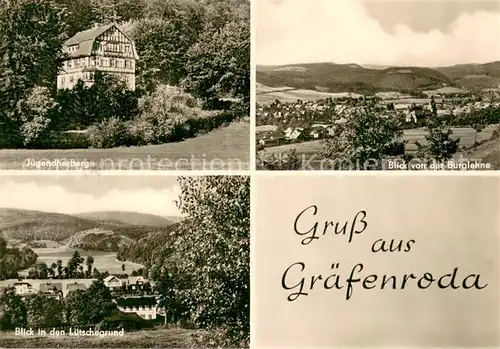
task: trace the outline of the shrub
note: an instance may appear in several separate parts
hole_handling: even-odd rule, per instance
[[[259,169],[268,170],[275,170],[288,171],[301,170],[302,168],[301,160],[297,154],[295,149],[288,149],[285,153],[281,153],[277,156],[274,154],[268,154],[264,151],[258,154],[257,165]]]
[[[235,344],[233,340],[231,340],[231,336],[228,330],[224,328],[218,328],[211,330],[201,330],[194,333],[193,336],[192,348],[228,348],[235,347]],[[236,347],[243,348],[248,348],[249,346],[248,341],[243,341],[240,343],[236,343]]]
[[[109,148],[133,144],[132,139],[128,132],[128,124],[114,117],[103,121],[90,127],[88,131],[88,138],[90,145],[96,148]]]
[[[195,119],[200,115],[201,111],[198,107],[198,102],[195,98],[176,87],[165,85],[160,85],[152,94],[144,96],[139,102],[140,115],[132,122],[130,130],[132,135],[139,140],[141,144],[159,144],[175,140],[181,140],[187,131],[186,124],[187,120]]]
[[[492,140],[496,139],[500,137],[500,126],[499,124],[493,132],[490,138],[490,140]]]
[[[26,98],[19,101],[17,105],[17,112],[19,113],[22,124],[21,123],[20,132],[23,138],[24,145],[28,145],[32,143],[46,131],[50,123],[50,119],[48,116],[51,111],[56,105],[47,88],[37,86],[28,93]]]
[[[89,148],[91,144],[86,133],[66,132],[53,131],[45,134],[37,139],[34,143],[30,144],[30,148],[35,149],[84,149]]]

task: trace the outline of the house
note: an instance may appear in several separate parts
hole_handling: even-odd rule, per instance
[[[66,285],[66,297],[69,293],[79,290],[85,291],[87,289],[85,285],[77,282],[74,282],[74,283]]]
[[[46,283],[41,283],[39,286],[39,291],[44,294],[50,296],[52,296],[58,298],[62,298],[63,296],[63,292],[62,283],[54,283],[48,282]]]
[[[303,128],[295,128],[291,134],[290,134],[288,138],[291,139],[297,139],[302,136],[302,134],[304,130]]]
[[[406,121],[407,123],[412,122],[417,123],[417,116],[415,110],[407,110],[406,115]]]
[[[128,313],[134,313],[145,319],[149,320],[156,319],[157,315],[158,315],[157,310],[158,300],[154,297],[126,297],[124,298],[119,298],[115,300],[118,308],[121,312]]]
[[[13,284],[13,285],[15,289],[15,293],[18,295],[23,296],[33,293],[33,288],[31,284],[27,282],[21,282],[21,281]]]
[[[122,280],[121,280],[117,277],[113,275],[110,275],[104,279],[104,283],[110,290],[114,290],[119,288],[123,286]]]
[[[111,74],[125,82],[129,90],[135,90],[135,77],[136,61],[138,57],[135,47],[134,42],[114,24],[109,25],[97,27],[77,33],[63,44],[63,49],[67,56],[57,77],[57,85],[58,89],[71,89],[77,84],[78,80],[82,80],[87,86],[92,86],[96,72]]]
[[[146,283],[146,279],[144,277],[140,276],[133,276],[128,278],[126,282],[128,287],[129,287],[132,289],[142,289],[143,285]]]

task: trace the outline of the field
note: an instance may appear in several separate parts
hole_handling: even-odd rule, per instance
[[[87,251],[75,248],[72,248],[64,246],[60,246],[55,248],[34,248],[32,249],[38,256],[37,262],[45,262],[50,267],[51,263],[55,263],[59,260],[63,261],[63,265],[67,265],[68,260],[72,257],[74,251],[78,251],[81,256],[86,259],[86,257],[91,255],[94,259],[94,267],[98,269],[101,272],[107,271],[111,274],[115,273],[117,274],[126,273],[130,275],[133,271],[142,268],[143,266],[139,264],[130,262],[122,262],[116,260],[117,253],[113,252]],[[125,264],[125,272],[122,271],[122,264]],[[27,275],[27,271],[24,271],[19,274]]]
[[[296,149],[298,156],[302,159],[308,159],[314,155],[319,162],[321,159],[318,154],[322,149],[322,141],[318,140],[295,144],[290,144],[267,148],[265,149],[266,153],[271,153],[276,154],[283,153],[290,149]],[[413,142],[418,141],[424,144],[426,132],[424,129],[410,129],[408,130],[404,130],[404,139],[409,141],[407,148],[408,151],[414,151],[417,149]],[[474,143],[475,131],[471,128],[452,128],[454,137],[460,137],[460,146],[470,147]],[[479,147],[477,149],[485,149],[482,154],[478,151],[474,152],[466,152],[462,154],[470,153],[469,158],[480,158],[491,163],[493,165],[495,157],[494,153],[490,155],[490,150],[494,149],[495,145],[487,145],[491,143],[498,144],[498,140],[496,143],[492,142],[488,142],[483,148]],[[489,140],[496,126],[489,126],[480,133],[478,134],[477,141]],[[488,159],[483,159],[482,155],[486,156],[487,153]],[[475,157],[472,155],[476,153]],[[498,155],[500,151],[496,153]]]
[[[141,331],[126,333],[123,337],[117,336],[110,337],[78,336],[16,336],[13,332],[5,333],[0,333],[0,347],[5,348],[109,348],[186,348],[191,346],[193,330],[177,329],[167,329],[163,328],[149,331]]]
[[[135,147],[124,147],[108,149],[43,150],[18,149],[14,150],[6,149],[0,150],[0,169],[11,170],[34,170],[38,168],[25,165],[28,159],[51,161],[56,160],[64,160],[87,161],[95,164],[94,170],[218,170],[222,169],[231,170],[245,170],[249,168],[249,156],[250,144],[249,140],[250,130],[249,123],[240,121],[198,137],[179,142],[160,145]],[[53,170],[58,168],[42,167],[41,170]],[[61,167],[62,170],[70,170],[75,168]]]
[[[335,93],[323,92],[312,90],[300,89],[284,87],[282,88],[275,88],[269,87],[261,84],[257,88],[257,92],[256,97],[257,103],[262,104],[269,104],[275,101],[275,100],[279,100],[284,103],[297,101],[298,99],[308,101],[312,101],[329,98],[347,97],[350,94],[346,93]]]

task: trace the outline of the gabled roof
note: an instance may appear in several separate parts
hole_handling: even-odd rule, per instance
[[[72,37],[65,42],[65,45],[68,46],[75,45],[85,41],[92,41],[105,32],[115,26],[114,24],[109,24],[107,25],[93,28],[83,31],[77,33]]]
[[[45,293],[48,292],[62,292],[62,283],[43,283],[45,284],[40,284],[39,289],[40,291]]]
[[[141,276],[130,276],[132,277],[128,277],[128,282],[130,285],[134,285],[140,282],[142,283],[145,282],[145,278]]]
[[[111,281],[115,279],[120,282],[122,281],[117,277],[113,275],[108,275],[110,276],[107,276],[104,280],[105,283],[109,283]]]
[[[112,23],[104,26],[101,26],[79,32],[65,42],[64,45],[67,46],[79,45],[78,50],[69,53],[69,57],[74,57],[87,56],[91,55],[94,42],[97,38],[108,30],[114,27],[119,31],[126,37],[133,42],[116,24]],[[137,54],[135,50],[135,45],[132,45],[135,58],[137,59]]]
[[[30,283],[26,282],[22,281],[24,282],[16,282],[15,281],[14,286],[19,285],[26,285],[30,287],[32,286]]]
[[[84,284],[78,283],[74,282],[76,283],[70,284],[69,284],[66,286],[67,290],[68,293],[73,291],[80,290],[86,290],[86,286]]]

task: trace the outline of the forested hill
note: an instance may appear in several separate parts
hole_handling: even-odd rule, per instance
[[[172,246],[175,239],[174,233],[175,234],[181,223],[179,222],[164,228],[160,228],[138,240],[134,244],[124,245],[118,250],[117,260],[128,261],[144,265],[149,268],[160,254],[168,254],[169,246]]]
[[[92,213],[82,214],[88,218],[73,215],[17,209],[1,208],[0,213],[0,235],[9,240],[17,240],[25,243],[41,240],[48,240],[84,249],[117,252],[121,245],[130,245],[148,234],[168,226],[173,223],[161,217],[153,215],[146,215],[139,213],[129,213],[129,221],[135,220],[135,224],[124,223],[126,212],[116,212]],[[112,218],[106,221],[105,217]]]
[[[278,87],[285,86],[300,89],[320,90],[327,92],[353,92],[366,94],[387,91],[397,91],[406,92],[418,90],[430,90],[440,88],[444,86],[454,86],[466,88],[497,88],[500,84],[500,61],[484,64],[474,64],[432,68],[420,67],[383,67],[382,69],[366,68],[356,64],[345,64],[323,63],[289,65],[281,66],[257,66],[257,82],[270,87]]]

